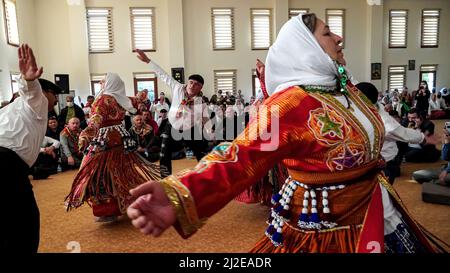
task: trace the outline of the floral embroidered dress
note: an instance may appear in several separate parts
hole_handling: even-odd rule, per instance
[[[121,107],[113,96],[104,94],[96,98],[91,108],[90,117],[90,125],[81,133],[79,142],[80,150],[84,150],[85,156],[79,171],[74,180],[71,191],[66,200],[69,209],[78,207],[87,201],[93,208],[94,216],[117,216],[125,213],[128,204],[129,190],[151,179],[158,179],[160,175],[159,167],[146,161],[135,152],[136,144],[122,124],[126,111]],[[130,98],[132,103],[135,108],[138,103],[136,98]]]
[[[376,109],[361,92],[348,82],[346,99],[343,94],[307,87],[294,86],[271,95],[263,104],[270,111],[259,111],[258,117],[250,122],[246,130],[231,143],[221,143],[194,168],[168,177],[161,181],[177,213],[176,230],[186,239],[205,223],[206,219],[222,208],[237,195],[264,176],[276,163],[281,162],[288,169],[289,177],[278,194],[274,195],[266,233],[251,252],[410,252],[435,251],[426,238],[426,233],[408,214],[404,205],[381,171],[382,161],[380,153],[384,135],[384,127]],[[260,132],[270,132],[275,131],[267,141],[260,137]]]

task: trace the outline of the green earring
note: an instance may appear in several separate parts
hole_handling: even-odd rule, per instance
[[[341,88],[340,89],[341,93],[347,94],[348,92],[346,88],[346,86],[348,78],[346,74],[346,72],[344,68],[341,64],[338,64],[338,70],[340,77],[340,84]]]

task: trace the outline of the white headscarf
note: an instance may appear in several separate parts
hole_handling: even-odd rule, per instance
[[[321,47],[314,36],[304,23],[302,19],[302,15],[299,15],[286,22],[280,31],[276,40],[269,50],[266,60],[265,78],[267,89],[269,95],[296,85],[319,85],[332,87],[336,87],[336,80],[338,76],[337,65]],[[351,74],[347,71],[347,76],[351,79]]]
[[[105,80],[104,88],[97,96],[104,94],[109,95],[115,98],[118,104],[122,107],[127,111],[134,114],[136,110],[133,106],[130,100],[126,95],[125,87],[124,83],[120,77],[115,73],[107,73]]]

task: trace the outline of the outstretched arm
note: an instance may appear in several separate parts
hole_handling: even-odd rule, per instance
[[[185,239],[196,232],[204,223],[206,219],[218,211],[236,196],[261,178],[275,164],[285,158],[289,158],[294,150],[301,157],[301,152],[295,147],[303,145],[303,141],[309,139],[302,136],[308,131],[297,124],[302,124],[307,115],[304,114],[305,109],[298,107],[304,96],[300,91],[292,89],[292,90],[273,95],[266,103],[269,108],[267,112],[260,110],[258,118],[254,118],[245,131],[232,142],[224,142],[217,147],[200,161],[194,169],[181,172],[175,175],[168,176],[159,182],[152,181],[140,186],[138,191],[132,191],[131,194],[136,200],[130,207],[127,214],[134,220],[133,224],[145,234],[160,234],[160,229],[167,229],[172,223],[177,230]],[[270,137],[259,134],[263,132],[270,132]],[[296,141],[292,142],[295,136]],[[158,226],[157,221],[161,221]]]
[[[149,57],[142,50],[136,49],[137,55],[138,53],[137,58],[141,60],[143,62],[149,64],[152,71],[156,73],[159,78],[168,85],[171,90],[172,94],[172,96],[174,95],[174,91],[180,89],[183,85],[174,79],[168,74],[157,64],[153,61],[151,61]]]

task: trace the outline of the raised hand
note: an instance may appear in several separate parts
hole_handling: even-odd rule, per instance
[[[256,66],[256,68],[258,72],[260,75],[264,75],[265,67],[265,65],[261,60],[257,59]]]
[[[19,48],[18,50],[19,64],[19,69],[25,80],[30,81],[32,81],[38,78],[42,75],[43,71],[43,67],[38,68],[32,49],[26,44],[22,44]]]
[[[130,191],[133,198],[138,198],[127,208],[127,213],[132,222],[133,225],[146,235],[152,235],[156,237],[160,236],[163,232],[175,223],[176,217],[175,210],[165,192],[163,186],[158,182],[154,181],[150,181]]]
[[[138,59],[139,59],[143,62],[148,63],[150,62],[150,60],[147,56],[142,50],[138,49],[136,49],[136,52],[139,54],[137,55]]]

